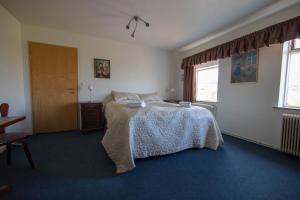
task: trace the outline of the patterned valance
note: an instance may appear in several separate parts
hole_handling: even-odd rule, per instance
[[[300,16],[296,17],[287,21],[276,24],[255,32],[215,47],[204,51],[183,59],[181,67],[183,69],[199,64],[214,60],[225,58],[234,55],[249,51],[250,50],[258,49],[262,47],[285,42],[293,39],[300,38]]]

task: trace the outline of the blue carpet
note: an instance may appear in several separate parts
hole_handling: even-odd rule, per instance
[[[12,166],[8,167],[5,161],[5,154],[0,154],[0,184],[9,183],[13,186],[13,192],[1,195],[0,199],[28,199],[32,200],[39,199],[45,200],[62,199],[83,199],[112,200],[116,199],[129,200],[141,199],[146,200],[160,199],[185,200],[193,199],[198,200],[280,200],[300,200],[300,160],[276,151],[228,136],[224,136],[225,142],[217,151],[213,151],[205,149],[199,150],[187,150],[173,155],[137,160],[135,170],[121,175],[116,175],[113,163],[107,156],[100,142],[102,134],[98,133],[83,136],[79,133],[65,133],[61,134],[51,134],[35,136],[29,139],[29,144],[37,169],[32,170],[29,165],[21,148],[17,147],[13,149]]]

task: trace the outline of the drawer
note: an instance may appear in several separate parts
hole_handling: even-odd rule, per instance
[[[97,128],[100,129],[101,127],[102,126],[100,122],[90,121],[89,122],[83,123],[82,126],[83,129],[93,129]]]
[[[82,104],[81,107],[83,110],[97,110],[101,109],[101,104]]]
[[[100,118],[101,114],[101,112],[93,110],[87,111],[89,110],[84,110],[86,111],[82,111],[82,118],[90,118],[88,119],[93,118]]]
[[[82,117],[83,121],[99,121],[101,117],[101,114],[99,113],[89,113],[87,114],[83,114]]]
[[[104,115],[102,111],[102,103],[98,102],[99,103],[91,103],[87,102],[85,103],[81,103],[81,117],[82,133],[87,132],[90,130],[94,130],[98,129],[103,130],[105,126],[104,124],[105,122]]]

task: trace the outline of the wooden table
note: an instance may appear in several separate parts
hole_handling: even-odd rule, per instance
[[[25,120],[26,117],[24,116],[15,116],[13,117],[0,117],[0,134],[5,133],[5,128],[11,125],[21,121],[24,120]],[[1,185],[0,188],[0,193],[6,193],[11,191],[11,189],[12,189],[10,185]]]

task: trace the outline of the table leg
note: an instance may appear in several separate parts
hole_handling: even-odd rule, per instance
[[[4,193],[8,193],[11,192],[12,189],[10,185],[0,185],[0,194]],[[0,127],[0,134],[3,133],[5,133],[5,129],[2,127]]]
[[[7,164],[10,165],[11,163],[11,144],[7,144],[6,146],[7,156]]]

